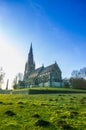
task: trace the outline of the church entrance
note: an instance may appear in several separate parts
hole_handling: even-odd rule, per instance
[[[35,85],[38,85],[38,79],[35,79]]]

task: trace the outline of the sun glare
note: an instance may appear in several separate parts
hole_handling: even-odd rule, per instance
[[[22,72],[24,70],[23,66],[24,68],[24,64],[22,56],[17,48],[13,45],[7,42],[6,39],[4,39],[0,38],[0,68],[1,66],[6,74],[5,75],[5,80],[4,78],[5,81],[3,85],[3,88],[7,87],[6,86],[6,80],[9,79],[9,87],[11,87],[13,80],[13,79],[16,75],[18,72]]]

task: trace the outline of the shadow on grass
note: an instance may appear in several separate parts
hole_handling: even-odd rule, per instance
[[[70,125],[71,124],[66,124],[68,123],[64,120],[59,120],[58,122],[57,120],[57,125],[64,130],[77,130]]]
[[[35,127],[43,127],[43,129],[53,130],[57,130],[57,129],[53,124],[48,121],[47,121],[40,119],[39,120],[35,122]],[[39,130],[40,130],[40,129],[39,128]]]
[[[16,115],[13,111],[9,110],[5,112],[6,115],[11,116],[15,116]]]

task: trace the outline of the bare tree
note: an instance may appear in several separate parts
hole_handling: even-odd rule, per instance
[[[0,90],[3,82],[3,81],[5,74],[2,67],[0,69]]]
[[[7,91],[8,89],[9,79],[7,79],[6,88]]]
[[[17,89],[17,82],[18,84],[17,80],[17,76],[16,76],[13,81],[13,88],[16,89]]]
[[[18,73],[17,76],[18,81],[22,81],[23,79],[23,74],[22,73]]]
[[[22,84],[23,80],[23,74],[22,73],[18,73],[15,77],[13,81],[13,88],[15,89],[19,88],[20,84]]]

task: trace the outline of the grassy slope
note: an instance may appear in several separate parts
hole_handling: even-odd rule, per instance
[[[86,95],[84,94],[64,94],[54,94],[36,95],[7,95],[3,94],[5,95],[0,95],[0,130],[58,130],[64,130],[62,129],[66,128],[66,130],[85,130],[86,128]],[[37,126],[34,124],[39,120],[49,121],[50,124],[46,126],[40,126],[40,124]],[[9,115],[5,113],[8,111],[14,112],[15,115]]]
[[[13,90],[13,91],[20,90],[71,90],[69,91],[73,90],[71,91],[77,91],[86,92],[86,90],[80,89],[67,88],[63,88],[55,87],[32,87],[34,88],[30,88],[18,89]]]

